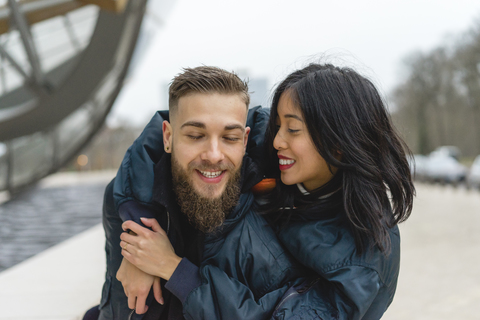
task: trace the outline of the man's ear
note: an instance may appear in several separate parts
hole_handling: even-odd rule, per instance
[[[248,141],[249,134],[251,130],[251,128],[247,126],[245,129],[244,142],[244,154],[246,151],[246,149]]]
[[[163,136],[163,141],[166,154],[167,153],[171,153],[172,147],[172,129],[171,125],[168,121],[164,120],[162,124]]]

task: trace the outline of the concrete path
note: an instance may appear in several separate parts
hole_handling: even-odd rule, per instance
[[[115,176],[115,171],[102,172],[63,172],[52,175],[44,179],[33,189],[29,191],[32,195],[24,195],[2,206],[3,214],[0,227],[0,253],[4,254],[0,260],[8,260],[9,254],[18,258],[28,257],[40,249],[40,253],[0,273],[0,320],[74,320],[81,319],[86,310],[99,303],[105,270],[104,234],[102,226],[89,227],[101,221],[101,207],[105,185]],[[69,237],[69,239],[51,247],[55,243]],[[9,199],[0,197],[0,203]],[[98,221],[90,225],[93,220]]]
[[[104,276],[105,268],[104,235],[102,226],[98,225],[15,266],[0,273],[0,320],[74,320],[81,319],[86,310],[99,303]]]
[[[447,186],[438,186],[418,185],[414,209],[409,220],[400,225],[402,241],[402,257],[400,274],[396,297],[389,309],[382,319],[389,320],[403,320],[407,319],[424,320],[458,319],[467,320],[480,320],[480,192],[473,190],[469,191],[462,188],[457,189]]]

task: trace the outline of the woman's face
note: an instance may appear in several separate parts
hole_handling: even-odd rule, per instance
[[[279,168],[281,172],[281,179],[284,184],[289,185],[302,183],[307,190],[311,191],[322,186],[332,179],[333,175],[330,171],[326,162],[317,151],[312,141],[299,107],[294,104],[287,90],[280,97],[277,109],[278,116],[276,120],[277,121],[278,131],[275,137],[273,145],[277,152],[279,160]],[[336,172],[336,168],[332,167],[333,174]]]

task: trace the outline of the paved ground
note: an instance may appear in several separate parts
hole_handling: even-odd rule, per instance
[[[402,253],[401,270],[396,297],[389,309],[382,319],[389,320],[400,320],[411,319],[420,320],[463,319],[480,319],[480,191],[469,191],[462,188],[456,189],[446,186],[439,186],[417,185],[417,197],[411,218],[400,226],[402,241]]]
[[[100,224],[36,255],[0,273],[0,320],[81,320],[86,310],[99,303],[104,279],[105,268],[104,235],[102,226]]]
[[[102,172],[87,172],[83,173],[65,172],[52,175],[42,180],[39,184],[11,200],[0,205],[0,272],[81,232],[101,222],[101,211],[105,187],[115,174],[115,171],[106,171]]]
[[[87,309],[99,303],[105,270],[104,233],[101,224],[101,209],[105,185],[115,176],[115,171],[72,173],[59,173],[42,180],[37,186],[15,198],[0,205],[0,272],[0,286],[0,320],[80,320]]]

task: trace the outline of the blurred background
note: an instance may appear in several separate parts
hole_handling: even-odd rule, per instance
[[[448,318],[477,319],[480,312],[480,275],[475,266],[480,262],[480,76],[480,2],[465,0],[433,0],[299,1],[163,0],[0,0],[0,272],[101,222],[101,206],[104,187],[114,175],[126,151],[156,110],[167,109],[169,81],[186,66],[213,65],[234,71],[249,82],[253,105],[269,105],[273,87],[289,73],[311,62],[329,62],[353,67],[376,83],[387,102],[394,123],[414,154],[409,160],[418,192],[413,215],[401,228],[404,239],[402,273],[397,296],[385,319],[433,319]]]

